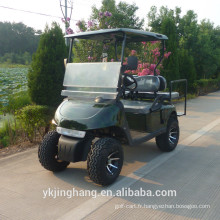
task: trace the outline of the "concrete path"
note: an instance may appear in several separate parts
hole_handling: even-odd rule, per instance
[[[60,173],[53,173],[43,169],[38,161],[36,149],[4,158],[0,160],[0,220],[25,220],[92,219],[169,219],[206,219],[214,220],[220,219],[220,148],[220,91],[189,101],[187,116],[179,118],[181,130],[180,143],[175,151],[170,153],[161,153],[157,148],[154,140],[132,148],[124,146],[125,160],[121,175],[115,183],[108,187],[99,187],[89,180],[86,169],[86,162],[72,164],[64,171]],[[109,195],[104,197],[104,193]]]

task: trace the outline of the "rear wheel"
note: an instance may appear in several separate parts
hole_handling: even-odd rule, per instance
[[[169,121],[168,119],[167,129],[166,133],[160,135],[156,137],[156,143],[159,149],[164,152],[168,152],[173,151],[176,147],[178,143],[179,137],[179,128],[178,121],[176,118],[172,117],[170,117]]]
[[[45,169],[52,171],[60,171],[65,169],[69,164],[69,162],[63,161],[59,161],[58,158],[58,143],[60,136],[56,131],[50,131],[52,132],[48,132],[44,137],[42,142],[39,147],[38,152],[38,157],[41,164]]]
[[[122,168],[123,162],[123,151],[120,143],[116,140],[112,138],[101,138],[92,146],[91,150],[88,155],[87,162],[87,167],[90,178],[92,180],[96,183],[105,186],[103,185],[108,185],[112,183],[116,180],[120,173]]]

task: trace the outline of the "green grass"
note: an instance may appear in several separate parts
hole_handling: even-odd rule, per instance
[[[17,128],[18,130],[19,126],[17,126],[16,122],[14,118],[15,117],[9,117],[2,122],[2,126],[0,128],[0,147],[6,147],[15,142],[16,138]]]

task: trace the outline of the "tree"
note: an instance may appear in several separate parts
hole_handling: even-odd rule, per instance
[[[178,35],[180,36],[180,40],[179,44],[181,48],[187,49],[190,53],[191,55],[195,56],[196,50],[196,46],[197,44],[199,27],[197,19],[197,15],[193,10],[189,10],[188,12],[187,10],[186,16],[185,14],[181,20],[180,18],[179,31]]]
[[[123,2],[119,2],[117,6],[114,0],[103,0],[102,5],[99,9],[93,6],[92,14],[89,21],[85,22],[84,20],[76,22],[80,32],[86,31],[90,31],[102,29],[116,28],[120,28],[124,27],[125,28],[142,29],[144,21],[143,19],[141,20],[136,16],[136,12],[139,8],[134,4],[131,5]],[[88,58],[93,57],[92,61],[99,61],[103,50],[103,46],[102,42],[91,40],[80,40],[74,44],[73,50],[74,56],[74,62],[84,62],[88,61]],[[115,53],[114,48],[110,47],[108,50],[108,57],[114,57]],[[118,51],[120,51],[121,45],[118,45]]]
[[[161,28],[161,33],[166,35],[168,37],[168,41],[166,43],[166,49],[167,51],[171,51],[171,54],[168,60],[164,60],[163,66],[164,64],[164,68],[162,71],[162,76],[163,74],[166,78],[168,82],[172,80],[179,79],[179,71],[178,52],[177,45],[176,30],[175,23],[173,19],[169,17],[167,17],[162,21]]]
[[[0,55],[2,56],[6,53],[13,53],[20,54],[25,52],[29,52],[31,54],[36,51],[39,40],[39,35],[36,35],[42,33],[39,31],[37,31],[32,28],[27,26],[22,23],[21,23],[0,22],[0,46],[1,50],[0,51]]]
[[[150,10],[150,11],[147,16],[148,18],[148,24],[151,28],[151,31],[156,32],[161,32],[162,24],[165,18],[169,18],[173,19],[173,20],[175,24],[177,30],[181,19],[180,16],[181,12],[181,8],[177,7],[176,6],[175,10],[168,9],[168,7],[166,7],[162,6],[159,10],[159,14],[157,11],[157,7],[156,6],[152,6]]]
[[[92,15],[91,16],[91,20],[96,20],[99,24],[99,28],[126,28],[141,29],[143,28],[144,20],[136,16],[136,11],[137,13],[138,7],[134,4],[130,4],[123,2],[119,2],[117,6],[114,0],[102,0],[102,5],[99,9],[95,7],[93,7]],[[111,13],[112,16],[108,19],[103,22],[102,22],[106,16],[100,16],[100,13],[104,15],[106,11]]]
[[[61,92],[64,73],[64,66],[63,61],[67,54],[67,50],[63,36],[61,28],[56,24],[58,23],[53,23],[50,30],[47,26],[44,32],[41,36],[38,48],[36,54],[34,54],[32,62],[28,74],[28,88],[30,96],[33,102],[40,105],[54,106],[55,107],[60,103],[61,99],[60,92]]]
[[[193,58],[192,55],[189,54],[188,50],[184,49],[181,49],[179,52],[179,66],[180,78],[183,79],[187,79],[188,81],[188,91],[190,91],[190,93],[193,89],[193,83],[195,82],[196,78],[196,71]]]
[[[214,30],[214,36],[213,41],[214,41],[216,46],[215,47],[215,55],[216,53],[215,60],[216,65],[217,63],[217,68],[216,73],[214,77],[219,78],[220,78],[220,26],[217,26]]]
[[[216,74],[216,72],[219,64],[215,61],[219,60],[219,52],[217,47],[216,46],[216,42],[214,41],[215,37],[214,33],[214,29],[213,25],[210,21],[202,20],[200,25],[199,26],[199,30],[197,44],[197,48],[196,53],[197,51],[196,67],[198,75],[198,79],[204,78],[202,79],[211,78]]]

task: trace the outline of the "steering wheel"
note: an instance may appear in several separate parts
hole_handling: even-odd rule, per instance
[[[137,87],[137,82],[133,75],[128,74],[126,73],[121,74],[124,76],[123,80],[123,84],[125,88],[125,90],[134,91]]]

